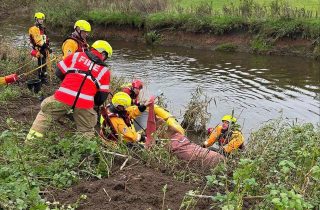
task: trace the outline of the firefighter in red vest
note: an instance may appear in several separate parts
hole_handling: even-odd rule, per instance
[[[41,12],[37,12],[34,16],[35,20],[35,25],[29,28],[29,33],[30,43],[32,47],[31,55],[37,58],[38,60],[38,66],[40,66],[46,63],[48,55],[51,51],[49,47],[49,39],[47,36],[46,28],[42,25],[45,19],[45,15]],[[38,76],[40,80],[41,78],[42,83],[47,83],[47,66],[45,65],[38,70]]]
[[[62,46],[63,58],[64,59],[69,55],[74,53],[77,52],[84,52],[88,50],[89,46],[87,42],[87,38],[89,34],[90,31],[91,33],[91,27],[90,23],[85,20],[79,20],[75,22],[74,27],[74,31],[70,36],[65,39]]]
[[[209,147],[211,146],[217,141],[222,150],[221,153],[226,154],[230,154],[231,152],[242,148],[244,143],[244,137],[237,127],[238,127],[236,124],[237,120],[236,118],[230,115],[226,115],[221,118],[222,124],[214,128],[210,128],[208,129],[209,137],[203,144],[204,147]]]
[[[36,137],[43,137],[45,132],[48,130],[51,122],[57,120],[66,114],[72,114],[76,124],[78,132],[88,137],[94,136],[94,127],[97,122],[97,114],[94,109],[94,105],[100,106],[107,98],[109,92],[110,78],[110,71],[104,62],[108,58],[112,55],[112,48],[107,41],[99,40],[92,44],[92,47],[90,51],[82,52],[77,52],[67,57],[58,63],[56,74],[62,81],[62,82],[58,90],[51,96],[45,99],[41,104],[41,109],[36,118],[31,128],[27,137],[27,141]]]
[[[126,93],[131,97],[132,101],[132,105],[139,105],[139,94],[142,88],[143,88],[143,84],[142,81],[138,80],[133,80],[133,82],[125,85],[123,86],[122,91]]]
[[[132,102],[131,98],[127,93],[123,92],[118,92],[113,96],[110,104],[102,108],[100,121],[101,125],[100,136],[106,140],[110,140],[117,141],[121,139],[126,143],[130,143],[145,142],[145,136],[137,132],[136,131],[133,125],[133,120],[144,112],[150,103],[150,100],[145,104],[131,106]]]

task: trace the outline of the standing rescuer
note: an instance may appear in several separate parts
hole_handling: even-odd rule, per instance
[[[85,20],[79,20],[75,22],[74,27],[74,31],[70,36],[65,39],[62,46],[63,58],[63,59],[72,54],[76,52],[84,52],[88,50],[89,46],[87,42],[87,38],[89,34],[90,31],[91,33],[91,27],[90,23]]]
[[[30,43],[32,47],[31,55],[37,58],[38,60],[38,66],[42,66],[41,65],[46,63],[47,61],[48,54],[51,53],[51,49],[49,47],[49,39],[47,36],[46,28],[42,25],[45,19],[45,15],[41,12],[37,12],[34,16],[35,20],[35,25],[29,28],[29,31]],[[45,65],[38,70],[38,76],[40,80],[41,78],[42,83],[47,83],[47,66]]]
[[[94,137],[94,126],[96,125],[97,113],[93,110],[94,105],[101,106],[106,99],[109,92],[110,76],[110,72],[105,63],[106,59],[112,55],[112,48],[107,41],[99,40],[92,44],[92,47],[90,51],[82,52],[77,52],[67,57],[58,63],[56,74],[62,81],[62,82],[58,90],[56,90],[55,94],[45,99],[41,104],[41,109],[36,118],[31,128],[27,137],[27,141],[37,137],[41,138],[48,129],[50,124],[62,117],[64,114],[72,113],[74,119],[77,127],[77,131],[87,137]]]
[[[242,134],[237,128],[236,124],[237,120],[236,118],[230,115],[226,115],[222,117],[222,125],[218,125],[217,127],[208,129],[209,137],[203,144],[204,147],[209,147],[213,145],[217,140],[219,144],[223,149],[223,154],[228,154],[235,150],[239,149],[239,148],[243,147],[244,139],[243,135]]]

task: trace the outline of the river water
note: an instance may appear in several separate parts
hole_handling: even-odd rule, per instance
[[[191,97],[191,93],[199,86],[208,97],[212,98],[208,111],[212,116],[208,125],[217,125],[223,115],[230,114],[233,110],[246,135],[271,119],[282,117],[286,118],[288,122],[311,122],[315,124],[320,123],[320,62],[305,58],[278,56],[264,56],[241,53],[225,53],[174,47],[152,47],[139,43],[109,40],[114,50],[114,54],[109,62],[113,75],[124,76],[129,79],[136,78],[142,79],[146,84],[144,90],[144,96],[156,94],[161,90],[166,96],[169,110],[181,121],[185,108]],[[9,25],[0,34],[0,38],[10,30],[12,39],[16,44],[21,45],[27,38],[27,26],[16,24],[14,26]],[[63,38],[55,37],[53,45],[59,46]]]

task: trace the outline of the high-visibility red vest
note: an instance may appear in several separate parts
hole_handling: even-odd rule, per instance
[[[97,91],[105,92],[109,92],[110,77],[110,73],[109,69],[105,66],[96,64],[87,56],[85,52],[76,52],[58,63],[58,67],[63,74],[65,74],[65,77],[61,84],[59,89],[54,94],[55,98],[59,101],[70,106],[72,106],[76,98],[78,92],[86,74],[83,72],[87,72],[91,69],[91,76],[87,76],[81,89],[80,94],[75,106],[77,108],[88,109],[93,108],[94,104],[94,97]],[[101,58],[101,54],[94,50],[91,52],[100,58]]]

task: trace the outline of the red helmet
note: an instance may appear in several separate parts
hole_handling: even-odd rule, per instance
[[[143,87],[143,83],[139,80],[134,80],[132,83],[132,88],[142,89]]]

